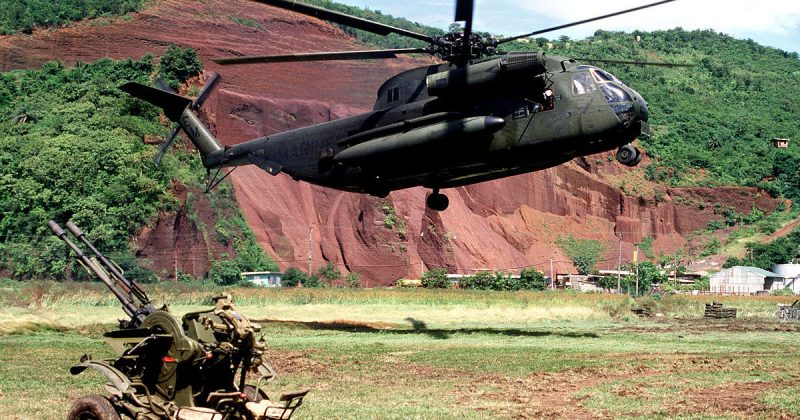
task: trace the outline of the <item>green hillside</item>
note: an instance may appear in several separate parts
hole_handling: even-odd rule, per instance
[[[675,29],[666,31],[624,33],[599,31],[587,39],[575,41],[564,38],[554,41],[539,39],[527,44],[517,43],[509,49],[541,49],[553,54],[569,56],[685,63],[696,64],[691,68],[668,68],[648,66],[597,64],[615,74],[642,94],[649,104],[653,136],[641,143],[655,162],[646,170],[649,178],[675,185],[736,185],[759,186],[774,194],[800,199],[800,173],[797,165],[798,145],[792,145],[788,151],[777,151],[769,142],[774,137],[788,137],[800,141],[800,62],[796,53],[789,53],[709,31],[687,31]]]
[[[140,10],[146,0],[82,0],[78,1],[70,0],[2,0],[0,4],[0,34],[5,35],[21,31],[25,33],[31,33],[35,27],[51,27],[60,26],[70,22],[86,19],[117,16]]]
[[[49,232],[46,223],[50,218],[62,223],[71,219],[87,233],[97,246],[115,258],[133,279],[144,281],[152,280],[154,276],[133,257],[129,238],[164,211],[177,210],[178,204],[171,191],[174,179],[197,190],[204,181],[205,171],[198,159],[189,151],[174,150],[167,154],[161,166],[155,168],[153,160],[158,148],[144,143],[143,138],[164,138],[168,131],[160,122],[158,109],[119,91],[118,86],[126,81],[149,83],[157,72],[167,79],[182,83],[190,74],[182,70],[191,69],[195,75],[201,66],[194,52],[171,46],[161,60],[161,68],[154,67],[152,55],[136,60],[113,61],[106,59],[69,68],[54,62],[34,71],[16,71],[0,74],[0,277],[31,278],[58,278],[66,271],[67,247]],[[212,271],[219,274],[277,268],[261,250],[238,209],[231,205],[231,187],[223,184],[209,199],[217,217],[215,226],[195,226],[223,244],[231,244],[236,252],[235,258],[212,262]]]

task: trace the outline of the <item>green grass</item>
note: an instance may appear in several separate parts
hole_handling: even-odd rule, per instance
[[[401,290],[288,290],[234,289],[243,313],[261,322],[268,342],[268,356],[282,376],[270,388],[270,395],[302,388],[313,389],[296,418],[486,418],[507,417],[732,418],[773,418],[797,416],[800,411],[800,368],[796,344],[800,327],[777,323],[759,315],[775,305],[775,299],[727,299],[724,304],[738,306],[754,316],[733,321],[661,318],[650,320],[611,315],[624,300],[617,296],[562,293],[509,293]],[[111,356],[101,336],[123,314],[90,285],[72,293],[61,285],[31,285],[50,289],[34,293],[20,284],[0,284],[0,297],[8,302],[0,311],[0,418],[63,418],[71,400],[89,393],[102,393],[102,378],[91,372],[72,378],[67,369],[86,352],[98,358]],[[674,301],[674,309],[663,299],[658,302],[662,309],[690,315],[706,301],[697,296]],[[215,288],[183,295],[181,303],[171,307],[177,314],[197,308]],[[178,292],[170,286],[151,289],[153,296],[164,297]],[[726,400],[740,387],[745,405]]]

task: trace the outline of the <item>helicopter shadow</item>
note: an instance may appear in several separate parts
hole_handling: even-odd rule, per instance
[[[263,319],[254,321],[260,323],[269,323],[275,325],[283,325],[288,327],[327,331],[337,331],[355,333],[395,334],[399,335],[424,334],[434,339],[443,340],[449,339],[454,335],[462,335],[477,334],[496,335],[512,337],[547,337],[551,336],[569,338],[599,338],[599,334],[592,332],[569,332],[534,330],[528,330],[513,328],[454,328],[450,329],[436,328],[428,328],[425,322],[408,316],[405,320],[409,322],[411,329],[399,324],[381,324],[353,321],[292,321]]]

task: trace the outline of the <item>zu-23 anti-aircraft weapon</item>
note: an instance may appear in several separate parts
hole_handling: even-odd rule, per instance
[[[237,310],[229,293],[214,297],[215,308],[188,313],[179,320],[164,306],[156,310],[140,285],[126,278],[119,266],[99,252],[76,225],[67,221],[66,228],[86,246],[94,256],[87,256],[52,219],[47,225],[77,256],[79,263],[103,282],[119,300],[130,319],[120,321],[120,329],[103,334],[119,357],[105,361],[92,360],[87,354],[70,371],[74,376],[90,368],[100,371],[110,381],[107,385],[110,396],[93,395],[80,398],[74,403],[67,416],[68,420],[105,420],[125,418],[153,420],[158,419],[184,420],[289,419],[302,402],[308,390],[284,394],[272,401],[261,388],[262,384],[275,378],[277,373],[265,360],[265,342],[263,336],[257,337],[262,327],[251,322]],[[254,383],[249,382],[248,372],[256,379]]]

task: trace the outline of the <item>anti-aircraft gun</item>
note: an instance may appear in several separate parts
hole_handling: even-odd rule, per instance
[[[271,400],[261,388],[262,384],[275,378],[277,374],[265,360],[264,352],[266,344],[263,337],[256,337],[262,328],[238,312],[229,294],[222,294],[214,298],[215,308],[188,313],[179,320],[164,306],[156,310],[140,285],[126,278],[121,268],[98,251],[77,226],[68,221],[65,227],[88,248],[94,256],[86,256],[55,221],[49,221],[48,226],[75,253],[80,264],[104,283],[121,303],[129,319],[120,321],[120,329],[103,334],[118,356],[114,360],[98,361],[86,355],[70,371],[74,376],[90,368],[100,371],[110,382],[106,385],[111,397],[95,395],[80,398],[73,405],[67,416],[68,420],[79,419],[117,420],[124,416],[135,419],[214,420],[246,419],[250,420],[289,419],[301,404],[308,390],[280,395],[279,399]],[[251,384],[248,373],[257,380]]]

